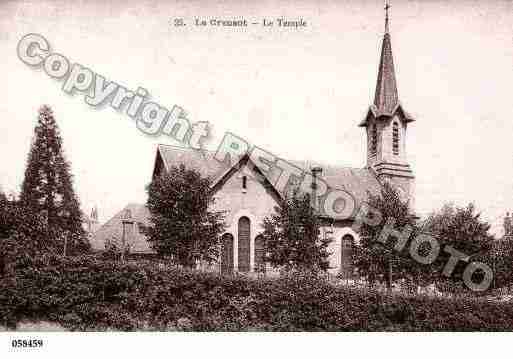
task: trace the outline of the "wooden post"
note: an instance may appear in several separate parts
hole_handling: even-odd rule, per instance
[[[127,248],[126,243],[126,235],[127,237],[126,228],[126,224],[130,224],[132,225],[135,223],[132,219],[132,215],[131,210],[127,208],[124,212],[122,218],[121,217],[122,227],[122,242],[121,257],[121,261],[124,262],[125,260],[125,252]]]
[[[122,263],[123,262],[125,261],[125,257],[126,239],[126,230],[125,228],[126,222],[124,219],[122,222],[122,241],[121,256],[120,258]]]
[[[388,262],[388,288],[391,293],[392,290],[392,259],[389,259]]]
[[[495,291],[496,287],[496,265],[497,253],[496,249],[494,249],[493,260],[493,288]]]
[[[63,256],[66,257],[67,247],[67,237],[68,236],[64,235],[64,241]]]

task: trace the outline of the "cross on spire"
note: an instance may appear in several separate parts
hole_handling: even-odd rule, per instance
[[[381,53],[378,70],[378,75],[375,92],[374,101],[370,108],[365,118],[360,124],[360,126],[367,127],[369,116],[371,113],[374,118],[386,117],[390,118],[395,114],[398,109],[401,109],[402,114],[406,122],[414,121],[413,117],[405,111],[399,102],[395,71],[392,53],[391,36],[389,32],[389,11],[390,7],[389,0],[385,0],[385,31],[383,38],[381,49]]]
[[[389,11],[390,5],[388,1],[389,0],[385,0],[385,8],[384,6],[385,12],[385,33],[389,33]]]
[[[388,0],[385,0],[385,32],[382,45],[376,90],[374,103],[379,112],[387,114],[392,113],[398,103],[398,97],[395,73],[393,58],[392,53],[391,39],[389,31],[389,10],[390,6]]]

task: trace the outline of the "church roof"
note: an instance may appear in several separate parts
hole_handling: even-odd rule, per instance
[[[359,205],[368,199],[368,193],[376,195],[380,193],[381,185],[373,171],[369,168],[356,168],[333,166],[322,166],[323,170],[322,177],[327,183],[331,187],[345,190],[353,196]]]
[[[380,193],[381,185],[371,168],[352,168],[348,167],[327,165],[311,161],[286,161],[306,172],[310,173],[311,168],[315,166],[321,166],[323,171],[320,177],[332,188],[345,190],[353,196],[358,207],[363,202],[367,200],[368,193],[375,194]],[[214,157],[215,152],[205,151],[200,151],[189,148],[164,145],[159,145],[157,151],[157,159],[155,165],[157,168],[159,161],[162,161],[166,170],[184,164],[186,167],[198,170],[203,176],[210,176],[213,180],[214,184],[224,177],[235,164],[230,167],[218,161]],[[254,165],[258,168],[258,164]]]
[[[157,156],[160,154],[167,171],[172,167],[177,167],[181,164],[185,164],[187,168],[198,170],[202,175],[211,177],[214,180],[223,174],[228,168],[226,165],[218,161],[214,158],[215,152],[195,150],[191,148],[182,147],[158,144]]]
[[[137,253],[148,254],[153,252],[145,235],[140,232],[140,224],[147,226],[150,225],[150,213],[147,207],[143,204],[130,203],[117,213],[97,230],[90,239],[93,250],[100,251],[105,250],[105,245],[110,241],[121,247],[123,232],[122,220],[128,209],[131,218],[134,223],[132,228],[127,230],[127,242],[130,247],[130,253]],[[193,168],[205,176],[210,176],[215,183],[225,176],[233,166],[229,167],[214,158],[214,152],[206,151],[200,151],[189,148],[165,145],[159,145],[157,151],[157,158],[155,166],[162,161],[164,171],[183,164],[188,168]],[[321,165],[323,169],[321,178],[331,187],[346,190],[356,199],[358,205],[367,199],[368,192],[375,194],[379,193],[381,186],[371,169]],[[320,164],[316,162],[306,161],[288,161],[293,165],[309,172],[312,167]]]

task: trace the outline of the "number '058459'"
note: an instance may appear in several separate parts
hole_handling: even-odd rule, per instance
[[[39,339],[13,339],[11,342],[12,347],[15,348],[39,348],[43,346],[43,340]]]

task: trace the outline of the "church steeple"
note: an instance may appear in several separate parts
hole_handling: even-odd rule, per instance
[[[398,96],[394,65],[392,52],[391,39],[389,31],[389,10],[390,6],[388,2],[386,2],[385,9],[386,13],[385,18],[385,31],[382,45],[381,54],[374,101],[378,113],[391,114],[398,104]]]
[[[374,100],[373,104],[369,108],[367,115],[363,121],[358,125],[365,128],[370,115],[376,118],[384,117],[393,117],[399,110],[405,122],[410,122],[414,121],[413,117],[403,109],[399,101],[395,69],[392,52],[391,38],[389,26],[390,21],[389,12],[390,6],[388,1],[385,2],[385,29],[382,44]]]
[[[413,201],[413,194],[414,176],[407,159],[406,152],[406,136],[408,124],[415,120],[404,109],[399,101],[396,76],[392,52],[390,29],[389,4],[386,0],[385,5],[385,25],[378,70],[378,74],[373,104],[369,106],[365,119],[359,124],[366,129],[367,139],[367,166],[373,169],[379,180],[393,182],[400,191]]]

